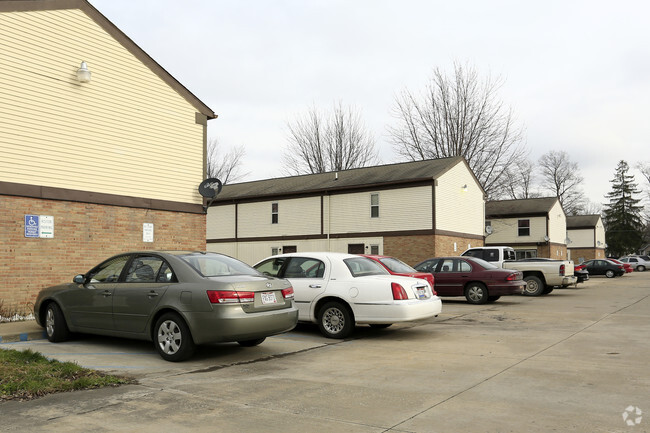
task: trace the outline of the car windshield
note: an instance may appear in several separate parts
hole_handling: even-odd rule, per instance
[[[199,254],[195,253],[191,254],[177,256],[181,259],[186,262],[200,274],[205,277],[227,276],[238,275],[261,275],[258,271],[244,263],[231,257],[219,254],[210,253],[206,254],[199,253]]]
[[[417,271],[410,266],[396,258],[385,257],[379,259],[381,263],[393,272],[400,273],[412,273]]]
[[[356,257],[354,258],[349,258],[343,260],[350,272],[353,277],[356,277],[372,275],[389,275],[389,272],[385,269],[378,263],[370,259],[363,257]]]
[[[479,265],[485,269],[498,269],[499,267],[491,263],[479,258],[473,258],[472,260]]]

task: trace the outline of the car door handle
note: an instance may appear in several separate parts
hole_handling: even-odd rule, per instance
[[[159,293],[155,292],[156,291],[152,291],[148,293],[148,297],[151,298],[158,296],[159,296]]]
[[[311,288],[321,288],[322,286],[318,284],[312,284],[308,286]]]
[[[112,292],[111,292],[107,290],[106,290],[102,292],[102,295],[105,297],[112,296]]]

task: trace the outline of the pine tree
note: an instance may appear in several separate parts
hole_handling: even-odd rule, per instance
[[[634,180],[634,176],[628,174],[629,165],[622,159],[616,169],[615,177],[611,181],[613,190],[605,196],[609,199],[609,204],[605,204],[604,215],[604,222],[606,230],[606,240],[609,254],[617,257],[634,252],[641,247],[643,240],[643,223],[641,215],[643,207],[639,205],[641,200],[633,197],[640,193]]]

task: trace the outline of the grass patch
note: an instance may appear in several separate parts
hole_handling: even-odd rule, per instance
[[[21,400],[27,400],[53,393],[120,385],[136,382],[133,379],[109,375],[96,371],[83,368],[73,362],[61,362],[54,360],[49,360],[41,354],[31,350],[19,351],[8,349],[0,349],[0,401],[16,399]]]

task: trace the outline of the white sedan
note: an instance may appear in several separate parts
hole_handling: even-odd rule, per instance
[[[351,333],[356,324],[368,324],[372,327],[383,328],[397,322],[413,321],[433,317],[441,313],[442,303],[427,281],[409,277],[391,275],[382,267],[371,259],[351,254],[319,252],[285,254],[269,257],[253,266],[266,275],[288,279],[293,286],[295,303],[299,311],[298,321],[317,323],[322,333],[328,338],[345,338]]]

